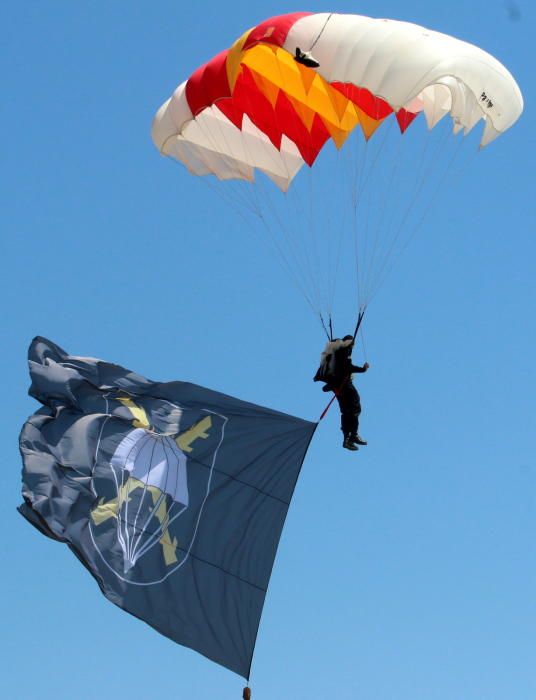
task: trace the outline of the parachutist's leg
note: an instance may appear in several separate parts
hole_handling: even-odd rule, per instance
[[[355,417],[354,421],[355,427],[353,434],[357,435],[359,426],[359,420],[361,412],[361,408],[360,397],[357,391],[353,385],[352,386],[355,393],[353,397],[353,410]]]
[[[360,437],[358,432],[359,426],[359,419],[361,412],[361,407],[360,398],[358,392],[352,384],[352,387],[355,393],[353,397],[353,427],[351,433],[351,439],[355,444],[360,445],[367,445],[367,442]]]
[[[344,438],[343,447],[354,451],[358,449],[351,437],[356,429],[356,418],[354,394],[355,388],[351,384],[344,387],[337,396],[338,401],[341,413],[341,428]]]
[[[341,430],[345,436],[349,433],[348,420],[348,416],[345,393],[344,389],[337,393],[336,396],[340,409],[341,425]]]
[[[341,413],[341,429],[344,435],[347,436],[352,435],[355,431],[356,419],[355,414],[351,411],[346,410]]]

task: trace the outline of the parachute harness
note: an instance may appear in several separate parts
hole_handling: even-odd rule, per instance
[[[319,418],[319,422],[325,417],[334,401],[337,396],[339,396],[342,390],[348,382],[349,378],[348,376],[340,386],[333,390],[334,394],[327,405],[322,413]],[[353,336],[353,341],[354,343],[360,328],[366,308],[364,305],[359,312],[357,321],[355,329]],[[330,330],[332,330],[331,321],[330,317]],[[331,337],[330,340],[334,340]]]

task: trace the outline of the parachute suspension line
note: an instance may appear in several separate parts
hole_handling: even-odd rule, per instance
[[[260,216],[260,211],[252,205],[251,201],[247,195],[247,190],[240,186],[244,183],[233,180],[225,180],[224,186],[221,183],[219,188],[224,192],[229,201],[236,199],[235,205],[246,209],[250,209],[256,216]],[[195,120],[200,130],[216,152],[218,151],[218,146],[211,129],[205,127],[202,120]],[[230,153],[229,143],[222,125],[217,119],[213,119],[216,124],[220,135]],[[216,181],[222,183],[216,176],[214,176]],[[217,110],[217,105],[212,108]],[[208,163],[205,164],[209,167]]]
[[[278,225],[286,246],[294,262],[294,268],[285,253],[283,248],[278,241],[278,236],[271,230],[266,218],[263,218],[263,222],[266,228],[272,236],[273,241],[277,246],[281,255],[286,262],[286,268],[289,275],[305,299],[315,316],[318,315],[320,306],[316,287],[311,269],[300,256],[292,236],[288,232],[287,228],[290,224],[285,223],[281,218],[276,207],[272,203],[270,194],[266,190],[265,195],[265,201],[267,205],[272,211],[272,216]]]
[[[361,267],[360,272],[360,282],[358,299],[360,303],[366,303],[369,299],[368,279],[370,270],[370,249],[371,245],[370,236],[372,208],[375,203],[374,193],[381,191],[375,184],[380,177],[376,165],[385,149],[393,130],[394,120],[389,120],[383,131],[383,137],[376,147],[376,141],[371,145],[365,139],[366,153],[371,155],[364,164],[361,177],[363,181],[359,198],[356,204],[358,212],[362,212],[362,219],[359,223],[359,229],[356,235],[356,258]],[[368,205],[367,207],[364,194],[368,194]]]
[[[315,300],[317,311],[326,316],[332,315],[332,304],[330,297],[332,262],[331,246],[325,244],[325,236],[320,236],[331,230],[330,224],[326,227],[325,222],[320,220],[319,214],[331,209],[320,205],[326,197],[326,187],[317,198],[314,188],[315,181],[311,166],[304,166],[308,169],[307,177],[308,183],[304,183],[305,173],[299,173],[286,195],[286,201],[294,203],[295,223],[293,234],[290,238],[290,246],[297,240],[301,251],[301,259],[302,269],[308,271],[311,293]],[[285,89],[287,80],[278,63],[281,86]],[[308,184],[308,195],[304,185]],[[326,156],[324,151],[319,157]],[[329,184],[334,185],[330,178]],[[287,220],[291,221],[290,215]]]
[[[304,298],[314,314],[316,314],[316,308],[306,291],[299,278],[293,270],[280,244],[262,212],[256,199],[257,195],[254,191],[253,183],[242,183],[246,186],[249,185],[254,193],[250,197],[250,201],[244,200],[242,205],[234,198],[228,195],[226,187],[218,187],[206,177],[202,177],[201,180],[237,213],[249,230],[253,229],[257,234],[257,229],[252,223],[244,214],[244,209],[250,211],[263,225],[267,233],[268,245],[279,259],[279,263],[286,272],[295,287]],[[267,241],[265,237],[260,236],[263,245],[267,245]],[[180,165],[178,161],[172,160],[175,164]],[[228,180],[225,184],[229,184]]]
[[[460,141],[450,160],[448,165],[441,178],[434,189],[433,194],[424,211],[407,239],[402,246],[396,260],[392,260],[388,269],[383,271],[383,277],[374,292],[374,296],[380,287],[391,272],[397,261],[407,248],[424,223],[430,211],[435,203],[444,183],[452,169],[455,162],[457,160],[463,146],[463,141]],[[465,165],[464,175],[469,165]]]
[[[363,222],[358,216],[364,206],[362,202],[365,194],[371,192],[371,181],[375,173],[375,165],[383,151],[389,135],[392,129],[392,121],[390,120],[371,163],[369,157],[372,147],[368,145],[369,141],[361,131],[356,129],[356,142],[351,195],[354,222],[353,229],[357,294],[358,302],[362,303],[368,301],[364,284],[364,274],[367,268],[366,261],[368,246],[368,233],[371,207],[366,208]],[[361,135],[365,146],[360,150]],[[372,197],[369,193],[369,202]],[[362,149],[363,155],[359,155]]]
[[[374,204],[373,191],[372,187],[368,187],[363,195],[364,217],[364,235],[363,237],[368,248],[368,243],[371,229],[373,226],[373,216]],[[369,264],[366,259],[362,262],[363,276],[364,280],[362,282],[362,298],[360,298],[360,303],[364,303],[369,301],[369,292],[366,280],[369,268]],[[371,178],[374,176],[371,173]]]
[[[196,120],[195,121],[203,135],[211,145],[216,153],[218,150],[218,144],[210,128],[206,128],[202,119]],[[230,186],[224,189],[228,189],[242,206],[248,206],[247,199],[239,188],[234,180],[225,182]],[[221,137],[226,146],[228,151],[230,152],[229,143],[222,125],[218,119],[213,119]],[[213,105],[212,109],[217,110],[217,106]],[[205,163],[209,168],[210,168],[209,164]],[[215,176],[218,181],[219,179]]]
[[[271,206],[272,210],[275,214],[279,223],[279,228],[286,240],[286,245],[292,253],[297,270],[302,276],[302,283],[305,289],[309,288],[312,292],[313,302],[316,295],[316,291],[314,287],[314,276],[309,258],[302,251],[300,256],[300,244],[295,242],[294,236],[287,231],[287,223],[292,219],[287,215],[284,222],[276,210],[276,206],[272,204],[272,199],[266,191],[266,200]],[[289,208],[289,199],[295,202],[294,194],[297,198],[297,192],[293,182],[288,187],[293,191],[289,196],[288,188],[284,195],[284,199],[288,214]],[[276,63],[279,75],[279,82],[286,94],[286,86],[285,75],[282,70],[278,60]],[[274,117],[276,126],[279,132],[284,134],[284,130],[279,122],[278,111],[274,109]],[[316,299],[316,303],[312,303],[312,306],[318,308],[318,299]],[[287,174],[290,180],[290,174],[287,167]]]
[[[356,276],[357,294],[359,304],[363,298],[360,246],[361,240],[365,232],[362,230],[361,223],[358,217],[358,211],[360,207],[361,199],[361,182],[364,177],[369,152],[368,141],[364,138],[364,145],[362,149],[359,148],[360,140],[359,138],[360,134],[356,134],[356,152],[354,174],[352,184],[351,200],[353,213],[353,234]],[[362,157],[360,157],[360,150],[364,151]]]
[[[379,216],[371,237],[369,258],[366,265],[367,270],[364,283],[365,295],[365,299],[369,299],[370,290],[374,276],[374,266],[378,250],[378,245],[384,230],[384,224],[387,214],[389,203],[391,200],[391,209],[394,208],[392,202],[394,185],[400,162],[400,154],[402,147],[402,143],[403,135],[400,136],[396,147],[396,151],[387,185],[382,188],[382,201],[379,201]]]
[[[329,13],[329,14],[325,22],[317,36],[312,43],[309,48],[309,51],[312,51],[318,41],[322,35],[326,28],[328,23],[333,15],[333,13]]]
[[[320,193],[315,191],[315,186],[318,182],[313,167],[306,164],[298,175],[289,193],[293,198],[296,227],[295,235],[301,240],[303,254],[309,266],[311,282],[315,297],[318,311],[327,317],[330,313],[328,298],[329,277],[330,265],[326,265],[326,254],[330,256],[330,247],[325,245],[324,236],[326,232],[319,214],[324,212],[323,201],[326,196],[326,191]],[[319,157],[322,158],[322,152]]]
[[[322,306],[321,299],[320,285],[316,277],[312,257],[314,253],[307,244],[306,235],[308,231],[312,231],[313,241],[315,228],[311,209],[310,220],[310,226],[303,225],[303,214],[308,208],[298,202],[300,193],[299,182],[294,181],[285,195],[285,201],[288,213],[290,209],[289,202],[293,202],[296,212],[296,223],[293,231],[288,232],[287,225],[290,229],[292,217],[285,217],[286,225],[278,215],[280,229],[285,236],[288,248],[292,251],[297,269],[302,273],[303,286],[312,290],[309,296],[314,299],[316,310],[320,311]],[[278,61],[277,63],[280,81],[283,91],[287,92],[287,81]],[[281,133],[285,132],[278,123],[277,110],[275,114],[276,125]],[[271,205],[271,198],[267,197]],[[299,174],[295,179],[298,180]]]
[[[329,230],[338,229],[338,235],[336,236],[335,255],[335,259],[331,274],[331,285],[328,286],[328,311],[331,317],[333,312],[340,271],[341,260],[347,222],[347,207],[342,206],[342,219],[338,227],[332,226],[328,226]],[[341,181],[335,183],[335,178],[329,182],[338,190],[342,192],[344,198],[344,186],[347,180],[343,166],[344,162],[344,156],[338,148],[336,151],[336,162],[335,172]],[[330,201],[335,201],[334,193],[331,193]],[[329,252],[332,246],[326,246]]]
[[[390,175],[387,187],[382,191],[381,185],[378,189],[378,198],[384,195],[383,202],[379,202],[380,215],[377,222],[368,272],[366,287],[367,298],[369,298],[371,290],[378,268],[378,257],[381,263],[384,246],[381,240],[389,240],[389,229],[396,207],[396,201],[397,185],[401,168],[402,155],[408,139],[404,139],[404,134],[399,134],[395,126],[391,132],[392,140],[397,141],[390,159]],[[394,114],[391,118],[391,125],[395,122]]]
[[[208,187],[218,195],[227,205],[231,207],[244,223],[247,231],[253,230],[258,237],[261,243],[267,247],[276,258],[281,266],[290,278],[293,284],[304,297],[313,310],[315,310],[305,291],[302,287],[275,236],[274,236],[261,211],[257,211],[258,205],[252,195],[249,203],[241,205],[232,197],[226,195],[227,187],[219,187],[210,182],[209,179],[204,177],[202,179]],[[261,236],[257,226],[259,222],[264,227],[267,232],[267,236]],[[254,218],[253,221],[246,216],[244,211],[249,211]]]
[[[365,334],[363,328],[359,328],[359,333],[361,337],[361,341],[363,346],[363,353],[365,361],[367,361],[367,355],[368,355],[366,347],[365,338]]]
[[[323,149],[319,157],[327,161],[326,175],[321,181],[321,191],[313,200],[318,208],[325,216],[321,223],[325,241],[319,261],[319,270],[326,269],[326,296],[327,312],[329,316],[333,316],[336,295],[341,275],[341,263],[344,258],[344,249],[349,241],[348,230],[348,219],[349,213],[348,206],[340,206],[349,199],[343,195],[348,194],[350,178],[344,169],[344,165],[348,163],[348,152],[352,150],[344,145],[340,148],[331,140]],[[326,204],[322,203],[325,198]]]
[[[404,230],[406,223],[414,209],[420,193],[426,181],[425,173],[426,165],[426,158],[431,140],[428,135],[423,138],[423,145],[419,162],[419,166],[415,169],[415,182],[414,189],[397,228],[395,228],[394,235],[391,232],[393,228],[395,216],[391,216],[385,237],[386,243],[375,280],[375,293],[382,283],[382,273],[389,261],[394,261],[399,258],[394,254],[395,248],[400,236]]]
[[[402,243],[396,255],[391,255],[389,251],[384,257],[383,265],[379,275],[375,289],[373,293],[375,295],[387,278],[398,261],[413,239],[420,228],[437,197],[452,165],[458,153],[461,142],[456,150],[448,166],[444,171],[442,176],[435,186],[433,194],[423,212],[420,219],[414,224],[410,233]],[[391,251],[398,241],[416,201],[419,197],[430,171],[439,157],[439,151],[443,150],[449,135],[449,131],[446,131],[446,137],[440,145],[431,161],[427,170],[423,174],[421,180],[412,200],[408,206],[403,218],[400,223],[392,244]]]
[[[268,238],[271,239],[273,245],[280,257],[284,267],[296,286],[314,311],[314,306],[306,290],[303,283],[293,271],[292,266],[280,245],[274,232],[266,219],[261,205],[259,201],[259,194],[255,185],[262,182],[262,177],[256,177],[257,182],[250,182],[245,191],[248,196],[242,199],[244,205],[252,211],[260,220],[268,234]],[[249,150],[247,140],[244,140],[243,144],[245,153],[250,165],[253,167],[254,161]],[[300,265],[296,257],[292,243],[289,242],[288,248],[293,255],[298,272],[300,272]],[[223,140],[228,147],[228,142],[222,127],[218,122],[218,127]],[[266,189],[264,200],[271,205],[271,200],[269,197]],[[209,140],[215,145],[211,134],[203,130]],[[280,224],[280,229],[286,234],[285,228],[279,218]],[[235,185],[234,181],[228,182],[224,183]],[[301,277],[306,278],[303,272]],[[272,208],[277,215],[276,209]]]
[[[376,151],[376,153],[371,163],[369,168],[370,172],[375,168],[376,164],[382,155],[383,151],[384,151],[390,135],[394,128],[395,118],[383,120],[388,123],[386,127],[383,131],[383,137]],[[367,187],[368,185],[368,179],[364,186]]]
[[[325,282],[322,269],[319,264],[320,252],[321,247],[319,241],[319,228],[314,205],[314,183],[312,167],[305,165],[306,170],[303,174],[304,184],[304,190],[301,194],[301,201],[297,198],[300,193],[299,186],[303,183],[297,182],[293,192],[296,196],[294,200],[296,226],[301,236],[304,255],[308,261],[311,273],[311,278],[318,310],[321,314],[326,315],[325,296]]]
[[[332,338],[332,333],[328,328],[324,319],[323,315],[320,313],[317,315],[319,315],[320,321],[324,331],[328,339],[328,341],[330,341],[334,338]],[[331,328],[331,318],[329,322],[330,330]]]
[[[447,143],[450,135],[450,127],[441,138],[428,164],[424,163],[424,156],[422,160],[423,170],[417,180],[413,196],[411,198],[400,221],[395,234],[386,252],[384,253],[382,263],[378,271],[374,288],[371,291],[371,298],[375,296],[396,264],[414,236],[420,223],[414,226],[412,231],[396,253],[394,251],[411,213],[414,209],[416,203],[428,179],[431,172],[436,166]],[[448,167],[434,190],[434,200],[439,191],[450,166]],[[429,212],[430,206],[426,208],[425,213]],[[425,218],[421,217],[421,223]],[[428,150],[427,144],[425,150]]]
[[[355,329],[353,336],[354,343],[360,329],[365,312],[366,308],[366,306],[362,306],[359,311]]]
[[[361,234],[360,225],[360,221],[358,218],[358,190],[361,178],[362,171],[364,171],[368,154],[367,141],[363,138],[363,146],[360,148],[362,133],[356,133],[356,153],[352,169],[351,192],[350,192],[353,217],[352,238],[354,246],[355,266],[355,279],[358,304],[360,303],[363,296],[362,284],[361,261],[359,251]]]
[[[403,222],[393,236],[391,233],[397,213],[398,207],[392,207],[393,211],[384,235],[385,244],[382,248],[382,254],[379,261],[374,278],[371,282],[369,290],[369,299],[375,294],[381,285],[382,271],[389,260],[392,259],[393,253],[397,240],[404,228],[405,222],[413,210],[418,197],[419,191],[418,184],[421,180],[424,184],[423,174],[426,160],[426,154],[429,149],[430,138],[425,137],[423,141],[423,147],[421,150],[421,156],[419,160],[419,166],[415,168],[415,178],[414,193],[410,198],[409,203],[406,207],[405,217],[402,217]],[[402,138],[407,135],[403,133]],[[401,184],[399,180],[397,184]]]
[[[286,263],[291,276],[296,279],[302,292],[312,309],[317,314],[318,302],[314,303],[315,291],[314,279],[311,267],[307,262],[300,258],[296,243],[293,238],[288,229],[291,223],[283,220],[278,209],[273,203],[271,195],[267,188],[264,188],[264,200],[265,204],[271,212],[271,218],[274,219],[284,239],[286,248],[288,249],[293,261],[294,266],[297,272],[293,272],[292,264]],[[263,217],[263,222],[275,241],[277,241],[277,236],[275,232],[271,230],[269,225],[265,217]],[[310,288],[313,292],[313,296],[306,290]],[[286,257],[283,249],[279,246],[283,256]]]
[[[323,287],[323,301],[326,315],[331,319],[333,315],[334,291],[337,281],[337,255],[338,243],[344,231],[340,224],[335,218],[334,212],[339,195],[339,184],[337,178],[340,174],[337,167],[333,168],[333,161],[338,159],[334,143],[330,141],[323,148],[318,158],[325,162],[318,165],[316,172],[318,176],[315,181],[312,176],[312,181],[316,182],[317,190],[312,192],[311,203],[317,210],[316,225],[317,237],[320,241],[320,246],[317,246],[317,266]]]
[[[398,217],[397,212],[393,210],[390,216],[386,231],[386,245],[383,250],[383,256],[377,269],[381,270],[387,262],[396,246],[397,241],[400,235],[397,230]],[[421,150],[423,153],[420,167],[416,171],[416,181],[418,180],[419,174],[422,170],[425,159],[424,155],[428,149],[429,138],[424,138],[425,144]],[[417,210],[417,197],[414,204],[409,206],[408,216]],[[404,139],[407,144],[409,139]],[[405,178],[403,173],[400,178]],[[404,226],[400,233],[402,233],[405,227]],[[406,131],[403,136],[404,137],[407,135]],[[401,184],[400,179],[397,183]],[[407,160],[407,153],[406,155],[405,160]]]
[[[201,176],[198,180],[202,183],[218,196],[221,200],[225,202],[241,217],[248,226],[252,223],[244,216],[243,209],[251,209],[251,207],[244,198],[238,198],[232,189],[226,188],[219,186],[220,182],[214,174]],[[183,166],[179,161],[170,156],[166,156],[169,162],[178,167],[183,171]],[[253,214],[257,215],[255,211]]]
[[[327,297],[326,292],[326,282],[325,271],[320,263],[321,257],[320,251],[322,247],[319,243],[319,229],[317,217],[315,215],[315,210],[316,194],[314,188],[314,179],[312,167],[306,166],[308,169],[307,175],[308,183],[308,204],[302,209],[308,211],[311,252],[313,259],[313,265],[316,272],[316,276],[313,272],[313,277],[316,281],[317,298],[320,313],[328,315],[329,311],[326,302]],[[304,244],[306,249],[309,247],[307,239]],[[328,256],[329,254],[329,245],[328,247]],[[328,272],[329,270],[329,261],[328,263]]]
[[[278,252],[284,268],[285,268],[292,282],[300,292],[315,315],[317,313],[316,308],[299,276],[294,272],[290,263],[274,233],[266,220],[266,217],[262,216],[261,220],[268,234],[269,239],[270,239]]]
[[[292,240],[297,240],[297,247],[308,270],[311,292],[315,299],[317,313],[324,313],[321,277],[318,274],[318,254],[317,223],[314,216],[312,200],[312,170],[305,164],[285,196],[288,206],[288,214],[287,221],[294,221]]]
[[[307,203],[303,203],[302,211],[308,212],[308,226],[306,227],[307,233],[310,233],[311,253],[314,259],[312,265],[316,267],[318,273],[316,278],[313,271],[313,277],[316,281],[316,288],[317,300],[319,312],[323,314],[325,311],[323,301],[324,297],[322,293],[323,280],[322,271],[318,264],[319,254],[319,246],[317,233],[318,229],[314,209],[314,189],[313,172],[311,167],[305,166],[307,169],[307,184],[308,190]],[[309,242],[305,236],[304,243],[306,254],[309,253],[308,246]],[[300,221],[300,207],[298,207],[296,220]]]

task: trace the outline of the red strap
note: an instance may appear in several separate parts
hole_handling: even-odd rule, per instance
[[[334,390],[334,395],[331,399],[321,415],[319,419],[319,422],[324,418],[336,397],[340,395],[340,393],[350,378],[351,374],[350,376],[346,378],[343,382],[338,388]]]

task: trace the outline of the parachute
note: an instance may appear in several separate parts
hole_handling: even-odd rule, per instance
[[[511,74],[497,59],[474,45],[411,23],[353,15],[301,12],[271,18],[244,33],[229,49],[221,52],[194,72],[156,112],[151,136],[160,153],[181,162],[193,176],[212,176],[225,185],[217,190],[240,209],[249,208],[271,235],[276,250],[327,330],[342,262],[349,262],[349,250],[356,249],[352,270],[357,279],[357,300],[363,309],[390,271],[390,264],[403,251],[428,209],[409,220],[415,204],[429,185],[433,194],[424,200],[431,201],[443,183],[438,157],[445,150],[443,141],[431,149],[428,134],[406,137],[421,113],[430,133],[450,113],[453,133],[467,135],[482,121],[481,149],[514,125],[523,110],[522,94]],[[310,172],[323,171],[319,187],[300,177],[305,165]],[[399,131],[398,139],[387,126],[383,126],[384,137],[372,139],[385,123]],[[273,184],[283,193],[286,211],[274,195]],[[401,135],[409,141],[403,166]],[[369,140],[378,140],[376,151],[367,147]],[[348,213],[343,212],[343,197],[349,202]],[[294,205],[290,204],[294,190],[298,193]],[[320,163],[324,155],[329,168]],[[378,169],[377,161],[388,164]]]

